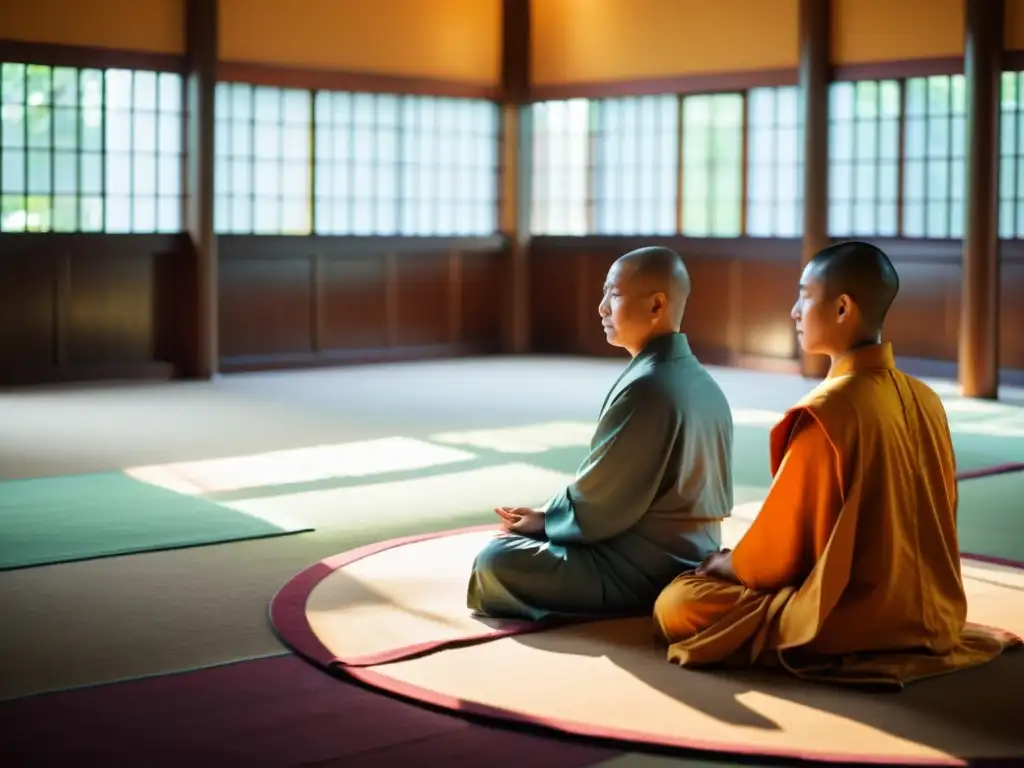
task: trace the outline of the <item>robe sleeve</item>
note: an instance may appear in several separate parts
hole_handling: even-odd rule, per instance
[[[649,509],[662,483],[666,467],[670,459],[672,445],[681,426],[679,413],[657,387],[641,380],[629,385],[606,410],[597,427],[594,444],[575,481],[548,503],[545,516],[545,536],[555,544],[594,544],[620,535],[636,524]]]
[[[810,572],[827,545],[842,508],[842,486],[835,451],[824,430],[813,417],[805,412],[797,417],[783,458],[768,495],[753,523],[732,552],[732,565],[735,575],[744,586],[756,591],[775,591],[787,586],[798,586]]]

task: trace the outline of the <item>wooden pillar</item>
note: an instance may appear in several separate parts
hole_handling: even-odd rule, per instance
[[[506,353],[524,353],[530,350],[529,254],[531,201],[532,140],[530,98],[530,0],[503,0],[502,69],[501,117],[502,145],[499,223],[507,242],[503,285],[504,309],[503,348]]]
[[[803,225],[801,265],[805,265],[829,243],[828,232],[828,107],[830,74],[831,0],[799,0],[799,63],[798,74],[803,135]],[[809,356],[800,351],[803,376],[821,378],[828,372],[828,358],[817,355]]]
[[[965,53],[964,68],[966,79],[966,196],[962,266],[963,270],[959,356],[959,376],[964,396],[980,398],[998,397],[999,363],[998,355],[999,329],[998,177],[999,161],[999,113],[1003,42],[1004,0],[965,0]]]
[[[188,353],[186,376],[208,380],[216,375],[219,361],[218,338],[218,278],[217,242],[214,226],[214,116],[218,55],[219,0],[185,0],[186,57],[186,187],[185,220],[194,267],[192,283],[195,313]]]

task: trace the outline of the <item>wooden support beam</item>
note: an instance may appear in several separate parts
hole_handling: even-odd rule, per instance
[[[999,371],[999,267],[998,230],[999,114],[1003,42],[1004,0],[965,0],[965,48],[964,69],[966,80],[966,197],[964,209],[963,269],[959,358],[959,378],[964,396],[993,399],[998,397]]]
[[[828,108],[830,73],[831,3],[826,0],[799,0],[799,55],[798,76],[803,134],[803,226],[801,264],[805,265],[829,243],[828,230]],[[828,372],[828,359],[819,355],[809,356],[801,351],[801,371],[805,377],[821,378]]]
[[[186,57],[186,157],[186,175],[185,228],[189,238],[192,265],[190,286],[192,290],[194,315],[187,352],[186,368],[182,373],[188,377],[210,379],[217,374],[219,359],[218,328],[218,274],[217,241],[214,226],[214,116],[218,53],[219,0],[185,0]]]
[[[530,0],[503,0],[501,111],[502,149],[499,224],[508,244],[504,284],[505,310],[504,318],[503,347],[506,353],[524,353],[530,350],[529,244],[530,238],[532,143],[530,100]]]

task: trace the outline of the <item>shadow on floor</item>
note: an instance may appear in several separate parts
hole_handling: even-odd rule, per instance
[[[899,692],[870,692],[799,681],[779,669],[736,672],[683,669],[667,663],[664,648],[655,642],[649,618],[575,626],[558,631],[517,636],[515,641],[544,652],[601,655],[653,689],[725,723],[746,728],[778,730],[781,725],[744,705],[739,699],[744,693],[759,692],[860,723],[885,733],[955,756],[965,742],[999,742],[1024,756],[1024,736],[1020,724],[1020,693],[1024,688],[1024,647],[1013,648],[989,664],[911,685]]]

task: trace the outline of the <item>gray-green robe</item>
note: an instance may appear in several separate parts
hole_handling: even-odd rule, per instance
[[[656,337],[633,359],[607,395],[588,457],[579,469],[575,481],[547,503],[543,536],[504,535],[493,540],[476,556],[469,584],[467,602],[473,612],[494,617],[532,619],[642,613],[650,611],[661,590],[677,575],[696,566],[721,543],[721,520],[729,515],[733,504],[732,468],[733,418],[723,391],[691,352],[685,335],[677,333]]]

